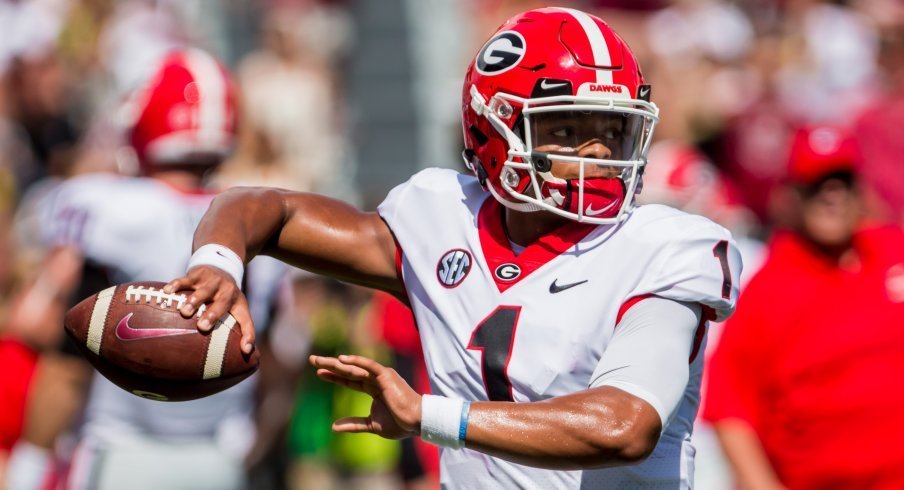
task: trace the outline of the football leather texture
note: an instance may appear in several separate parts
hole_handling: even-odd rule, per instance
[[[256,371],[259,364],[259,353],[255,350],[248,356],[240,348],[241,332],[234,318],[228,313],[218,321],[210,332],[203,333],[197,330],[196,324],[203,307],[191,318],[184,318],[177,309],[189,298],[186,292],[167,294],[162,291],[165,282],[134,282],[113,286],[85,299],[68,311],[64,321],[65,331],[85,356],[102,375],[126,391],[144,398],[162,401],[183,401],[205,397],[235,385]]]

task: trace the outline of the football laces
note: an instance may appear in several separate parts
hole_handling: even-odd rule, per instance
[[[189,300],[185,294],[165,293],[162,289],[138,287],[129,285],[125,294],[125,302],[130,304],[130,302],[151,304],[153,302],[158,306],[164,308],[172,308],[175,303],[175,309],[180,309]],[[206,309],[206,304],[201,304],[198,309],[195,316],[200,318]]]

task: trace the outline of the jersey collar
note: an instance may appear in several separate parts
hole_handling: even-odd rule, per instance
[[[524,251],[517,255],[513,252],[504,228],[504,209],[493,197],[488,197],[481,206],[478,215],[478,230],[482,252],[498,289],[501,293],[522,280],[540,267],[567,251],[597,228],[598,226],[574,222],[570,222],[541,237],[535,242],[526,247]]]

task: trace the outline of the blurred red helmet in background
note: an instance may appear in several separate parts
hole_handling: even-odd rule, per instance
[[[625,42],[601,19],[577,10],[564,8],[543,8],[522,13],[506,21],[482,47],[467,70],[463,86],[462,115],[466,164],[500,203],[510,208],[526,212],[545,210],[579,221],[591,223],[610,223],[622,220],[634,205],[634,196],[659,111],[650,101],[650,86],[646,85],[635,57]],[[583,118],[619,122],[619,134],[605,143],[614,151],[611,156],[599,158],[578,158],[572,148],[555,153],[553,160],[618,169],[619,178],[562,180],[552,175],[549,155],[535,150],[538,134],[532,134],[532,119],[554,116],[557,112],[571,122]]]
[[[236,89],[228,70],[211,55],[196,49],[185,49],[171,53],[163,59],[157,71],[142,88],[133,93],[128,102],[124,123],[128,141],[135,151],[143,174],[169,166],[204,165],[208,166],[220,163],[232,150],[236,137]]]

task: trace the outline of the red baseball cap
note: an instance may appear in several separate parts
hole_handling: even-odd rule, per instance
[[[798,129],[793,137],[788,165],[788,179],[794,183],[803,184],[813,184],[829,174],[842,171],[855,172],[861,156],[856,142],[852,134],[843,128],[831,126],[810,126]]]

